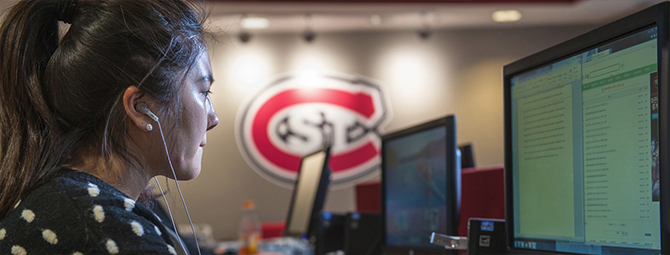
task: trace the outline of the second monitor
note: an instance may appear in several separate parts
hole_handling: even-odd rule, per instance
[[[445,254],[445,248],[430,244],[430,236],[433,231],[449,235],[456,235],[458,230],[460,199],[460,161],[456,141],[456,121],[454,115],[443,118],[383,136],[382,143],[382,215],[384,232],[382,246],[382,254]]]
[[[294,190],[290,206],[286,223],[285,236],[290,236],[305,239],[316,234],[318,219],[318,213],[322,210],[327,191],[330,178],[330,170],[328,167],[329,153],[330,149],[327,148],[303,157]]]

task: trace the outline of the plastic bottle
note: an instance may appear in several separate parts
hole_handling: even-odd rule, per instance
[[[261,223],[257,214],[255,208],[254,202],[250,200],[243,201],[243,215],[240,224],[238,233],[239,241],[241,241],[241,245],[239,251],[239,255],[252,255],[258,253],[258,244],[261,238]]]

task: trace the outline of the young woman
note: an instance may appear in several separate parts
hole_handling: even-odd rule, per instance
[[[212,74],[202,26],[203,19],[187,0],[25,0],[17,3],[7,12],[0,28],[0,254],[176,254],[175,246],[162,223],[151,211],[135,201],[142,195],[152,177],[160,175],[183,180],[195,178],[201,170],[202,150],[206,143],[206,133],[219,123],[209,97]]]

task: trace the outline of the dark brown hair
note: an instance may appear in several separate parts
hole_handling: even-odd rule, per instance
[[[189,2],[179,0],[80,0],[75,4],[68,31],[60,38],[57,6],[60,0],[33,0],[19,2],[9,9],[0,28],[0,220],[6,216],[17,202],[32,189],[49,179],[72,155],[82,150],[92,150],[105,158],[120,157],[132,166],[139,167],[142,162],[127,152],[127,117],[121,99],[126,88],[133,85],[161,103],[160,115],[176,117],[180,115],[180,100],[178,92],[185,75],[205,47],[203,25],[204,15]]]

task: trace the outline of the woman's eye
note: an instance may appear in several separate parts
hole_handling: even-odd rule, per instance
[[[206,97],[212,94],[213,93],[209,90],[202,92],[205,97],[206,95]]]

